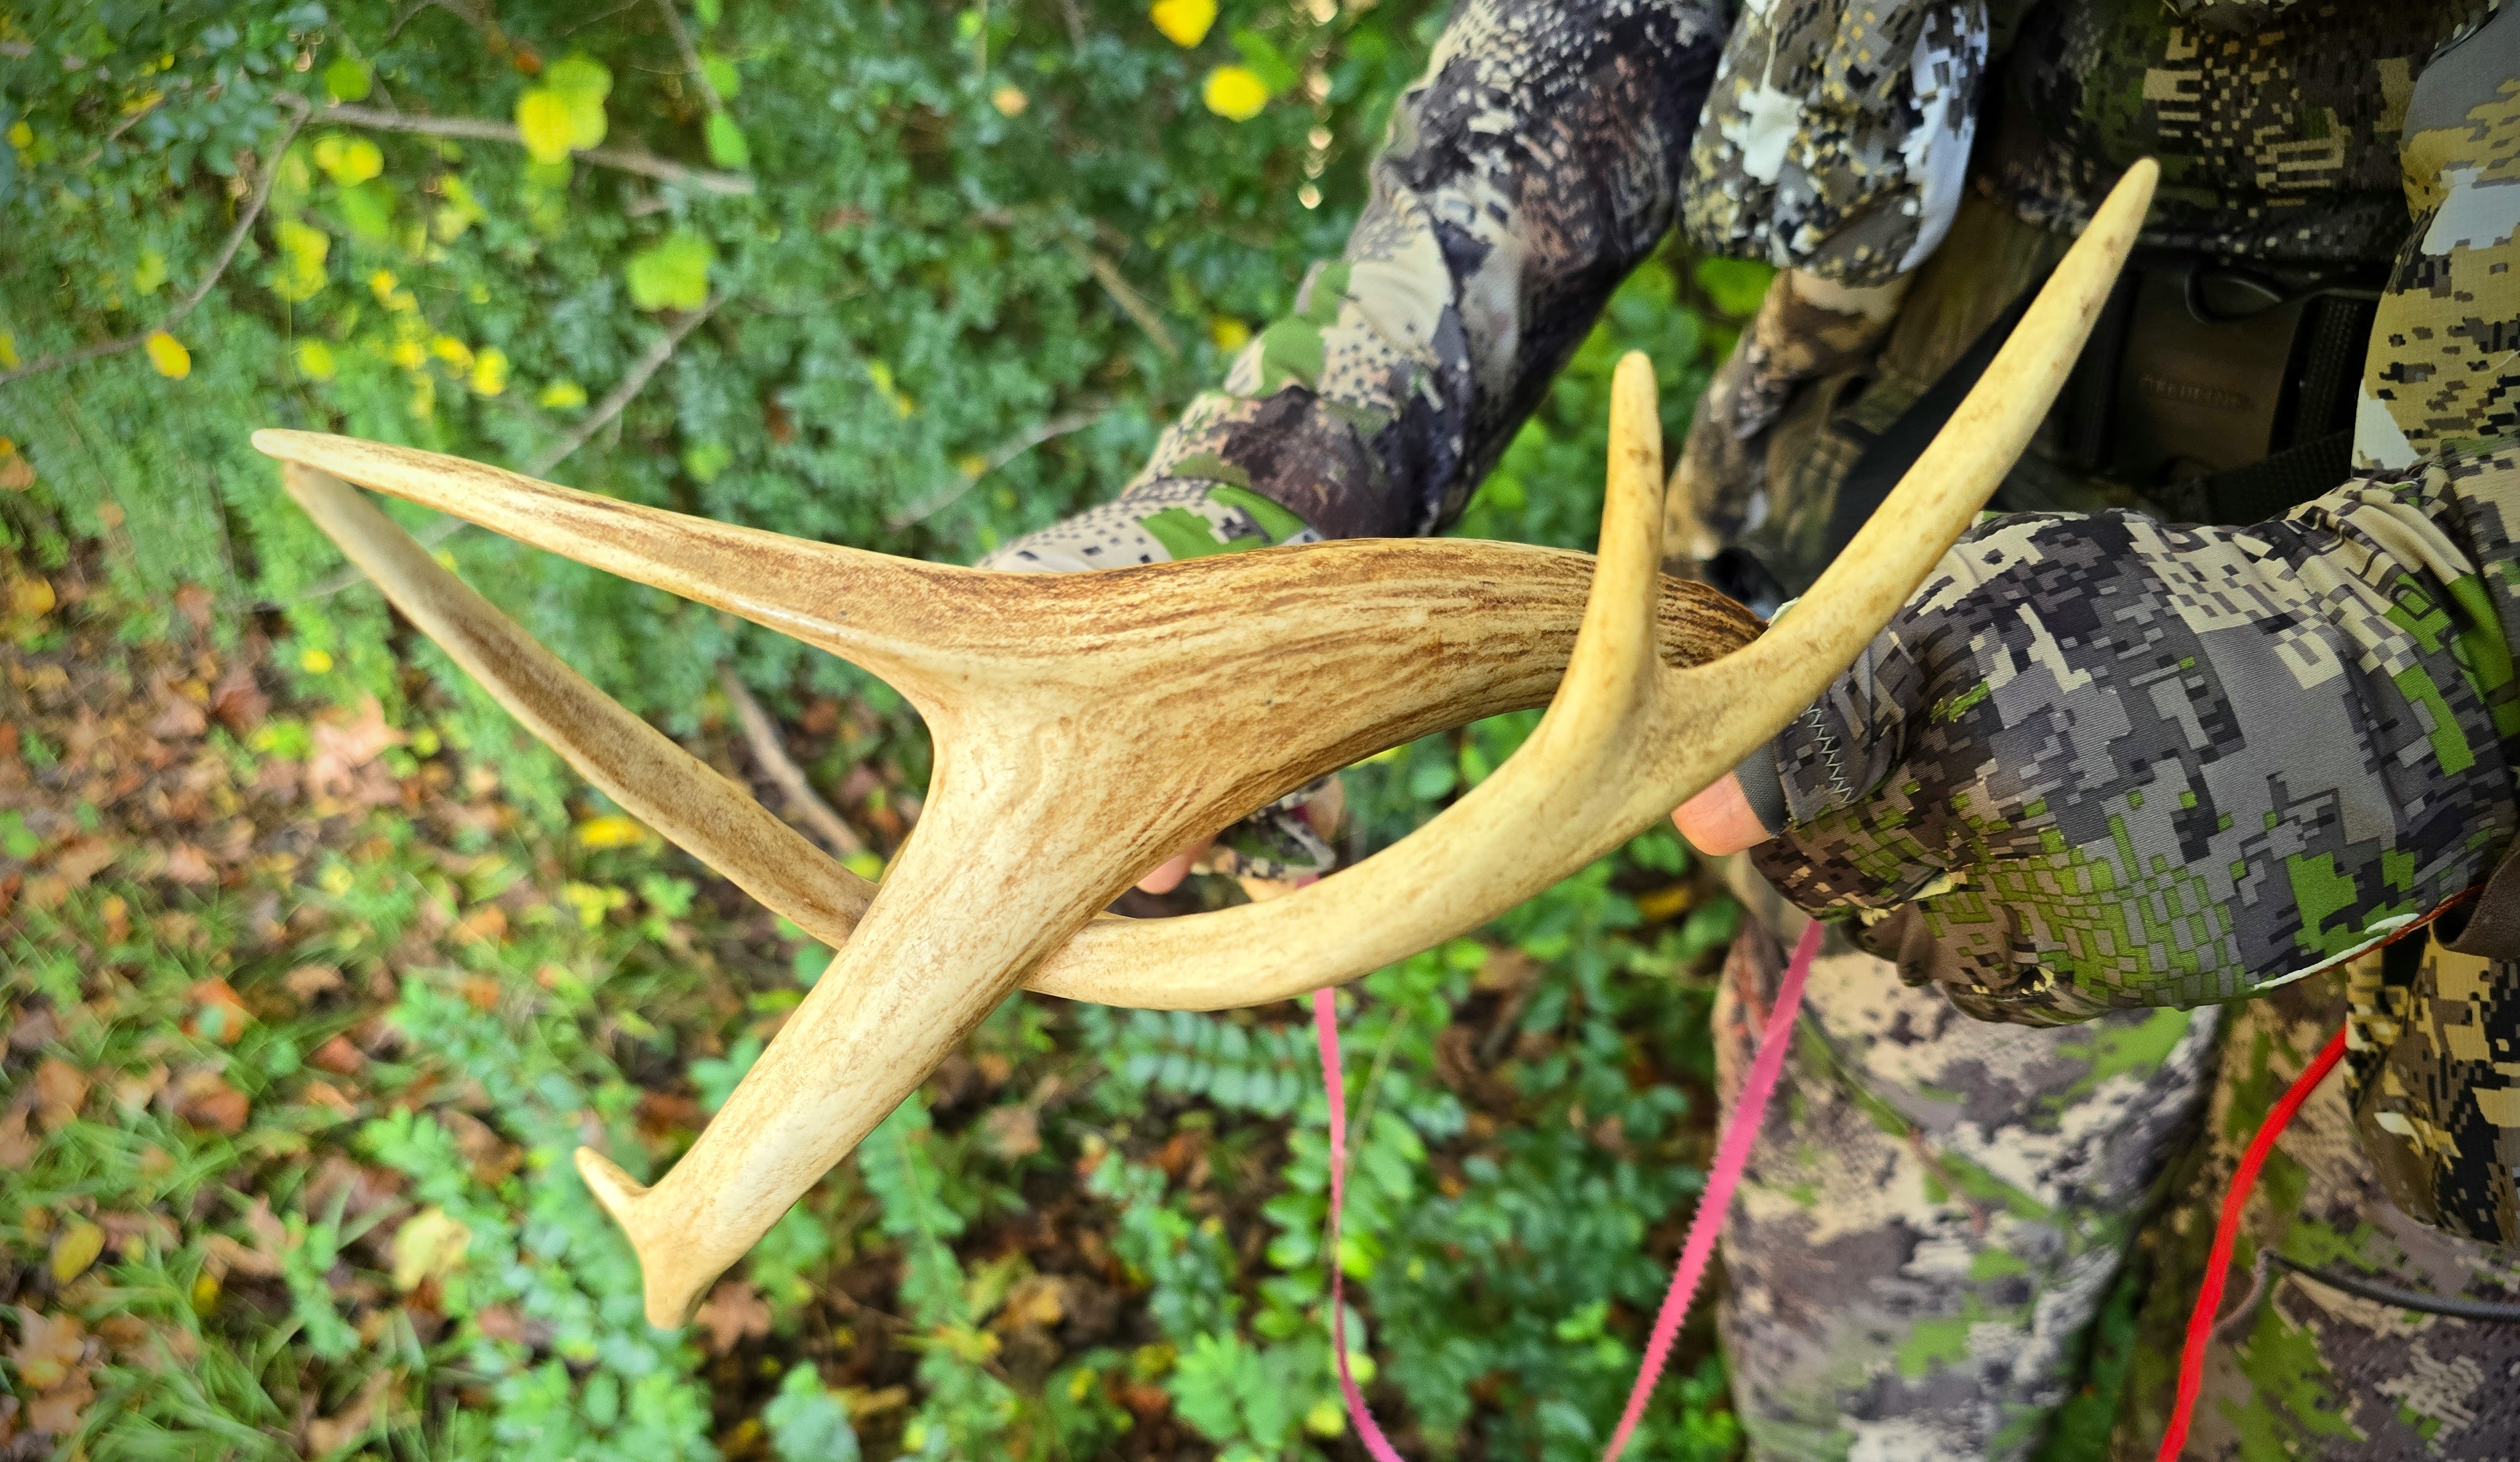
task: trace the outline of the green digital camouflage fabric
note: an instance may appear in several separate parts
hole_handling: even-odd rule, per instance
[[[2520,731],[2507,636],[2520,617],[2510,523],[2520,523],[2520,446],[2342,487],[2279,522],[2240,529],[2168,526],[2132,513],[2006,516],[1963,538],[1858,664],[1774,743],[1788,827],[1752,856],[1805,908],[1862,912],[1861,942],[1983,1017],[2033,1023],[2071,1021],[2116,1007],[2227,1000],[2343,957],[2478,883],[2520,826],[2504,737]]]
[[[2425,1313],[2347,1291],[2263,1260],[2266,1253],[2359,1284],[2520,1307],[2520,1252],[2444,1233],[2389,1200],[2406,1194],[2373,1156],[2367,1109],[2357,1111],[2349,1082],[2334,1074],[2312,1094],[2278,1141],[2245,1209],[2228,1288],[2183,1456],[2189,1462],[2504,1462],[2520,1452],[2520,1326]],[[2365,994],[2386,985],[2377,952],[2231,1010],[2204,1135],[2180,1168],[2173,1204],[2145,1230],[2133,1261],[2147,1275],[2125,1358],[2125,1392],[2108,1454],[2113,1462],[2150,1462],[2174,1402],[2180,1349],[2221,1206],[2238,1160],[2272,1105],[2345,1018],[2354,992],[2353,1065],[2374,1060]],[[2440,991],[2492,982],[2504,994],[2502,1039],[2511,1038],[2512,967],[2491,975],[2416,937],[2387,952],[2389,962],[2420,965],[2408,982]]]
[[[1725,1227],[1726,1294],[1720,1319],[1738,1413],[1760,1462],[2024,1458],[2045,1439],[2056,1409],[2081,1390],[2087,1329],[2113,1288],[2164,1171],[2184,1145],[2209,1086],[2218,1011],[2129,1010],[2068,1029],[2031,1030],[1973,1021],[1933,990],[1903,986],[1884,963],[1833,935],[1810,974],[1802,1022],[1777,1110],[1765,1125]],[[1776,939],[1755,926],[1745,931],[1729,961],[1716,1011],[1720,1090],[1729,1105],[1768,1013],[1779,965]]]
[[[2297,0],[2289,5],[2248,0],[2090,0],[2026,6],[2002,66],[1981,168],[1982,185],[2023,216],[2065,234],[2077,233],[2124,168],[2141,155],[2160,158],[2165,178],[2144,234],[2147,243],[2261,261],[2318,263],[2388,258],[2406,238],[2407,202],[2400,176],[2407,109],[2432,57],[2493,10],[2492,0]]]

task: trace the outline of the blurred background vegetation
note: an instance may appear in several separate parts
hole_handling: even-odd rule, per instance
[[[1352,1457],[1324,1319],[1328,1263],[1346,1268],[1369,1395],[1416,1457],[1590,1457],[1614,1418],[1709,1146],[1709,972],[1738,913],[1670,835],[1653,833],[1487,930],[1360,982],[1347,996],[1355,1192],[1341,1252],[1323,1253],[1327,1111],[1298,1009],[1157,1017],[1017,996],[677,1331],[644,1325],[633,1262],[565,1161],[585,1141],[645,1174],[671,1164],[829,957],[578,783],[360,582],[283,496],[248,433],[296,426],[440,449],[641,503],[902,554],[960,561],[1118,490],[1166,421],[1343,242],[1372,147],[1444,19],[1434,0],[346,0],[321,5],[30,0],[0,14],[0,1457]],[[731,618],[396,505],[448,562],[610,692],[782,807],[775,763],[799,767],[838,816],[811,825],[872,874],[916,821],[927,758],[917,720],[878,681]],[[1608,365],[1626,347],[1653,354],[1675,435],[1765,271],[1670,253],[1637,273],[1456,532],[1590,548]],[[1529,714],[1396,749],[1349,773],[1352,855],[1401,836],[1512,751]],[[1702,1323],[1631,1456],[1721,1459],[1738,1447]],[[1185,903],[1239,897],[1209,878]]]

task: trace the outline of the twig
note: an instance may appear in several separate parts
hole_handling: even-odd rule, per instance
[[[526,476],[542,476],[582,447],[623,411],[656,373],[669,361],[685,338],[728,301],[728,292],[721,290],[712,293],[698,309],[680,317],[601,401],[585,421],[554,447],[532,459],[519,469]]]
[[[158,324],[136,334],[84,347],[32,362],[0,374],[0,386],[33,375],[117,354],[140,346],[156,333],[170,331],[188,317],[203,300],[233,261],[267,201],[279,172],[278,159],[307,120],[302,103],[262,165],[262,176],[249,201],[205,275],[188,296]]]
[[[1071,242],[1069,246],[1119,307],[1146,332],[1167,360],[1179,360],[1180,348],[1155,308],[1121,276],[1115,264],[1100,252]]]
[[[962,480],[943,495],[886,518],[888,527],[905,528],[930,517],[961,499],[984,477],[1037,446],[1094,424],[1109,411],[1107,405],[1098,405],[1054,417],[988,453],[978,470],[961,474]]]
[[[792,812],[821,835],[824,841],[841,858],[853,857],[868,851],[864,841],[814,789],[806,775],[785,750],[779,729],[730,666],[720,666],[719,684],[736,711],[750,749],[761,768],[788,798]]]
[[[613,421],[672,356],[685,338],[727,301],[729,295],[722,290],[712,294],[698,309],[680,317],[573,431],[518,468],[521,475],[539,478],[555,468]],[[364,572],[349,567],[322,581],[294,602],[309,602],[326,598],[365,581]],[[472,524],[462,518],[444,516],[412,535],[425,548],[433,548]]]
[[[710,80],[683,22],[673,0],[656,0],[657,7],[663,14],[670,31],[689,72],[696,80],[712,111],[726,111],[725,103]]]
[[[522,135],[515,124],[484,118],[449,117],[390,111],[348,104],[334,104],[318,114],[323,121],[365,129],[523,145]],[[711,193],[728,196],[749,196],[757,190],[753,179],[742,174],[692,167],[640,149],[601,146],[572,154],[586,161],[672,183],[686,183]]]

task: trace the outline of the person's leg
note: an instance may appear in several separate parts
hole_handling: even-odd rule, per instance
[[[2327,1462],[2520,1457],[2520,1323],[2487,1323],[2407,1310],[2271,1264],[2253,1286],[2257,1254],[2268,1247],[2292,1262],[2364,1283],[2520,1307],[2520,1253],[2456,1237],[2418,1221],[2391,1201],[2357,1130],[2342,1069],[2317,1088],[2280,1138],[2247,1206],[2223,1315],[2182,1458],[2233,1462],[2280,1458]],[[2346,1017],[2349,981],[2376,982],[2376,953],[2353,969],[2303,980],[2234,1011],[2203,1141],[2180,1178],[2179,1199],[2145,1233],[2141,1249],[2152,1269],[2111,1456],[2119,1462],[2146,1462],[2156,1454],[2174,1399],[2182,1335],[2197,1293],[2217,1218],[2238,1158],[2274,1102]],[[2428,947],[2426,977],[2453,991],[2480,971],[2446,967],[2467,958]]]
[[[1890,964],[1831,941],[1813,970],[1800,1033],[1725,1232],[1729,1291],[1721,1321],[1737,1407],[1758,1462],[1968,1462],[2028,1457],[2044,1439],[2053,1412],[2081,1388],[2087,1327],[2110,1290],[2160,1175],[2191,1129],[2212,1070],[2213,1013],[2133,1012],[2053,1031],[1986,1023],[1962,1015],[1934,991],[1902,986]],[[1729,962],[1717,1011],[1720,1081],[1730,1104],[1776,989],[1778,946],[1755,916]]]

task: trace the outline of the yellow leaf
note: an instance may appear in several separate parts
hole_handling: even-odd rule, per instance
[[[66,1284],[87,1270],[101,1254],[105,1243],[105,1232],[99,1225],[82,1218],[73,1219],[56,1236],[47,1265],[56,1284]]]
[[[432,338],[429,345],[430,353],[460,372],[471,369],[473,362],[472,352],[460,340],[450,335],[440,334]]]
[[[379,269],[370,276],[368,283],[373,293],[380,303],[387,302],[398,283],[397,277],[388,270]]]
[[[1027,110],[1029,103],[1028,95],[1017,87],[1011,85],[1002,85],[995,90],[991,98],[993,107],[1003,114],[1009,117],[1018,116]]]
[[[190,354],[186,347],[172,335],[162,330],[150,333],[144,344],[144,348],[156,369],[163,376],[176,380],[188,377],[191,367]]]
[[[545,87],[537,87],[525,91],[517,104],[515,119],[528,154],[537,162],[557,162],[564,160],[572,149],[575,128],[568,100]]]
[[[10,126],[7,135],[12,147],[22,151],[30,148],[35,140],[31,128],[22,120]]]
[[[550,382],[539,395],[538,404],[547,410],[569,410],[583,407],[588,399],[582,386],[572,380],[562,379]]]
[[[1148,12],[1149,18],[1159,31],[1176,45],[1186,49],[1196,47],[1208,32],[1218,15],[1215,0],[1156,0]]]
[[[1230,120],[1240,122],[1257,115],[1269,101],[1269,89],[1257,73],[1243,66],[1224,66],[1211,70],[1203,85],[1202,101],[1211,111]]]
[[[327,136],[317,143],[313,151],[316,163],[338,185],[345,188],[352,187],[381,175],[382,168],[382,153],[377,144],[369,139]]]
[[[397,1289],[407,1292],[417,1288],[428,1278],[447,1276],[462,1266],[471,1236],[470,1228],[434,1206],[406,1220],[396,1232],[391,1243],[392,1276]]]
[[[302,670],[310,674],[328,674],[334,667],[334,660],[327,650],[310,647],[300,653],[299,663]]]
[[[296,347],[296,363],[301,374],[313,380],[324,380],[332,378],[336,372],[336,363],[333,353],[323,340],[302,340]]]
[[[9,592],[10,610],[17,617],[30,619],[49,612],[56,606],[57,597],[48,580],[39,575],[12,581]]]
[[[1219,315],[1211,320],[1209,329],[1212,341],[1222,352],[1233,353],[1240,351],[1251,339],[1251,331],[1245,323],[1234,317]]]
[[[417,370],[425,364],[427,359],[426,347],[416,340],[405,340],[397,343],[390,352],[390,360],[407,370]]]
[[[15,343],[14,332],[0,331],[0,369],[17,369],[22,363]]]
[[[503,392],[508,382],[510,372],[510,363],[504,352],[494,347],[488,347],[479,352],[475,358],[470,378],[471,388],[477,394],[484,396],[497,396]]]
[[[608,849],[634,845],[648,838],[648,829],[636,820],[626,816],[616,814],[591,818],[578,824],[575,834],[579,846],[595,849]]]

